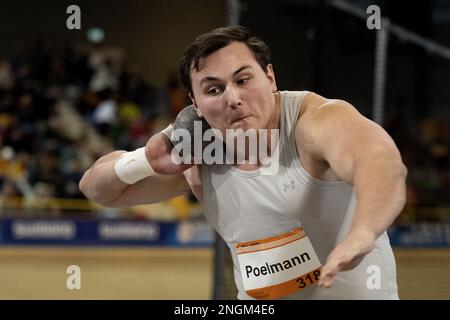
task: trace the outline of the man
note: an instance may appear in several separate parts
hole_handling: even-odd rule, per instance
[[[314,299],[398,299],[394,258],[386,232],[404,206],[406,169],[394,142],[381,127],[360,115],[354,107],[342,100],[327,99],[312,92],[278,91],[268,48],[260,39],[250,36],[244,27],[228,27],[214,30],[197,38],[186,51],[180,63],[180,74],[198,115],[223,134],[230,129],[279,131],[279,141],[275,144],[268,143],[271,155],[278,154],[278,171],[273,174],[261,175],[261,159],[251,164],[246,151],[244,163],[206,165],[186,163],[177,165],[172,159],[171,128],[150,138],[145,147],[132,152],[116,151],[99,159],[83,176],[79,186],[87,197],[106,206],[119,207],[156,202],[191,191],[203,203],[208,221],[228,244],[233,258],[235,279],[240,299],[263,298]]]

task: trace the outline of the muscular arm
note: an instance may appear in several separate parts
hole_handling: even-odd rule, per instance
[[[177,166],[170,161],[170,153],[171,147],[167,137],[160,133],[155,135],[147,142],[146,149],[147,159],[157,174],[139,181],[134,184],[129,185],[120,180],[117,176],[114,169],[114,165],[116,161],[124,151],[115,151],[102,157],[93,164],[93,166],[86,171],[81,180],[79,186],[82,192],[90,199],[108,207],[118,207],[131,206],[141,204],[155,203],[175,196],[183,194],[189,191],[189,186],[182,172],[185,170],[190,170],[188,165],[183,165]]]
[[[392,223],[401,211],[405,203],[405,182],[407,171],[403,163],[399,152],[392,139],[380,126],[359,114],[355,108],[346,102],[338,100],[330,100],[325,103],[312,109],[299,121],[297,133],[304,139],[307,152],[319,161],[326,161],[332,169],[340,178],[354,186],[357,199],[357,204],[348,237],[331,253],[322,271],[322,282],[325,287],[331,286],[335,275],[338,271],[353,269],[367,253],[371,251],[375,241]]]

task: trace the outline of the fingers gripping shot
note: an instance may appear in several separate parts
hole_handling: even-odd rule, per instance
[[[172,125],[149,139],[145,146],[134,151],[115,151],[100,158],[85,172],[79,186],[87,197],[106,206],[119,207],[158,202],[191,191],[203,205],[208,222],[228,244],[234,264],[234,277],[239,299],[398,299],[395,261],[386,231],[401,211],[405,202],[405,181],[407,172],[395,143],[382,127],[364,117],[348,101],[329,99],[310,91],[284,91],[277,88],[274,68],[271,63],[269,47],[260,39],[250,35],[245,27],[226,27],[213,30],[196,38],[186,50],[180,62],[180,76],[193,104],[181,111]],[[380,289],[367,286],[367,270],[374,265],[380,269]],[[206,161],[205,154],[219,154],[224,146],[232,161]],[[267,149],[267,156],[278,164],[269,174],[264,170],[265,156],[260,149]],[[199,161],[191,161],[197,149],[204,151]],[[174,161],[174,151],[182,157],[183,161]],[[209,129],[213,130],[215,139],[211,141]],[[236,161],[241,155],[244,161]],[[278,139],[272,139],[274,132]]]

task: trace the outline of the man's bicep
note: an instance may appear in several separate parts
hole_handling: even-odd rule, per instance
[[[342,179],[350,183],[353,183],[353,178],[357,164],[377,154],[395,157],[399,155],[398,150],[392,139],[381,126],[363,116],[351,105],[345,101],[337,100],[331,100],[331,101],[319,107],[311,113],[308,119],[312,144],[311,148],[316,156],[328,162],[333,171]]]

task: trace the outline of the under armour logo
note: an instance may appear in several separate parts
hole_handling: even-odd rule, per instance
[[[295,181],[293,180],[292,181],[291,179],[290,184],[286,183],[287,182],[283,183],[283,191],[286,192],[289,190],[294,190],[296,188]]]

